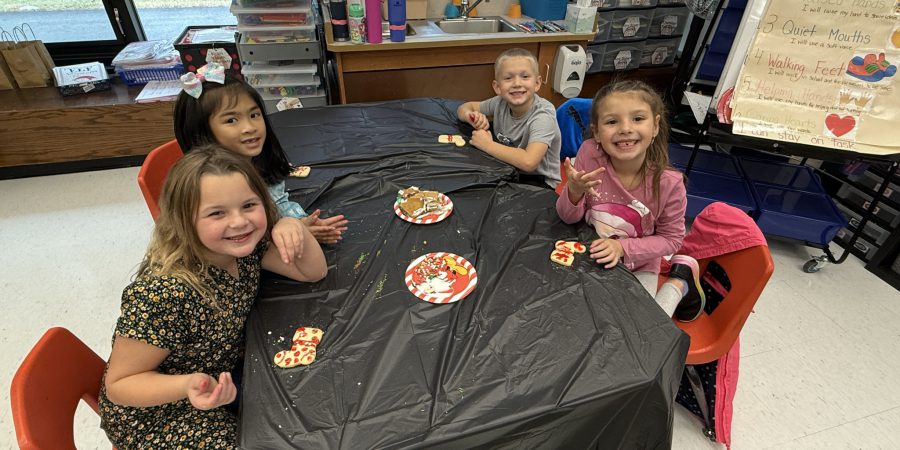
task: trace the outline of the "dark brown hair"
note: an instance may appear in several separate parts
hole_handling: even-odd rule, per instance
[[[671,169],[668,153],[669,130],[668,117],[665,104],[660,94],[643,81],[635,80],[622,80],[607,84],[595,94],[591,107],[590,121],[593,127],[598,127],[599,115],[598,109],[605,98],[613,93],[634,93],[650,106],[652,114],[659,117],[658,133],[653,140],[647,150],[645,158],[640,170],[640,178],[645,180],[648,174],[652,174],[652,193],[655,200],[659,201],[659,189],[661,177],[664,170]]]
[[[185,153],[192,151],[196,146],[216,142],[209,124],[209,118],[218,111],[236,104],[241,94],[246,94],[257,104],[262,112],[266,130],[266,138],[260,154],[252,158],[253,165],[268,185],[277,184],[285,178],[291,170],[289,161],[266,116],[264,102],[260,95],[253,87],[241,80],[230,75],[226,75],[224,84],[206,81],[202,83],[203,91],[199,98],[195,98],[184,92],[180,92],[174,108],[174,132],[179,145]]]

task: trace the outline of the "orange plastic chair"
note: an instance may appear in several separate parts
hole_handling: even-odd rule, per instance
[[[774,270],[774,264],[767,246],[756,246],[723,255],[698,261],[700,265],[700,272],[704,273],[710,261],[715,261],[724,269],[731,283],[731,289],[712,314],[702,313],[699,318],[691,322],[676,322],[680,329],[692,337],[686,363],[692,365],[708,363],[716,360],[725,355],[733,346],[742,328]]]
[[[74,416],[79,400],[84,400],[94,411],[98,412],[98,395],[106,362],[67,329],[56,327],[48,330],[28,354],[13,377],[10,396],[13,420],[19,447],[23,450],[46,450],[75,449],[74,438]]]
[[[151,214],[155,221],[160,212],[158,203],[162,188],[167,175],[172,166],[183,156],[183,152],[175,139],[156,148],[149,153],[145,159],[140,169],[137,179],[138,183]]]

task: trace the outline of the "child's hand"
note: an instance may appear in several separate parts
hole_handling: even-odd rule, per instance
[[[467,116],[468,122],[474,129],[479,130],[489,130],[489,122],[487,118],[483,113],[476,111],[470,111]]]
[[[615,267],[624,256],[624,250],[618,239],[602,238],[592,242],[590,249],[590,258],[595,259],[598,264],[605,264],[604,268],[609,269]]]
[[[481,150],[484,150],[488,144],[492,143],[493,139],[491,134],[489,131],[482,129],[477,129],[473,131],[473,133],[470,142],[473,146]]]
[[[188,380],[187,392],[187,396],[192,405],[196,408],[202,410],[210,410],[233,402],[236,397],[237,389],[232,380],[231,374],[227,372],[222,372],[219,376],[218,382],[212,377],[203,373],[193,373]]]
[[[320,244],[334,244],[342,239],[342,233],[347,230],[348,221],[343,215],[339,215],[324,219],[320,217],[321,211],[318,209],[305,218],[301,219],[305,224],[310,232]]]
[[[580,171],[574,168],[569,158],[566,158],[564,162],[568,181],[567,182],[568,189],[572,196],[580,199],[586,192],[594,196],[599,196],[594,187],[600,185],[601,181],[597,179],[598,175],[606,170],[605,167],[600,167],[590,172]]]
[[[287,217],[279,220],[272,229],[272,239],[277,249],[282,260],[286,264],[292,264],[294,260],[302,255],[303,251],[304,239],[302,227],[306,226],[299,219]]]

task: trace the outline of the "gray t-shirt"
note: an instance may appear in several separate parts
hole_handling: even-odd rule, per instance
[[[535,94],[533,106],[528,113],[518,118],[513,117],[507,103],[499,96],[480,102],[480,112],[492,118],[494,133],[500,143],[511,147],[526,148],[529,143],[540,142],[548,145],[548,149],[534,174],[543,175],[545,183],[554,189],[560,181],[560,158],[561,134],[556,119],[555,109],[551,103]]]

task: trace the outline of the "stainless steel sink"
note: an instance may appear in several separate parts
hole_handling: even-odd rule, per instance
[[[476,34],[507,32],[519,31],[515,26],[500,17],[494,16],[487,16],[485,17],[476,17],[464,19],[446,19],[435,21],[435,24],[442,30],[447,33],[454,34]]]

